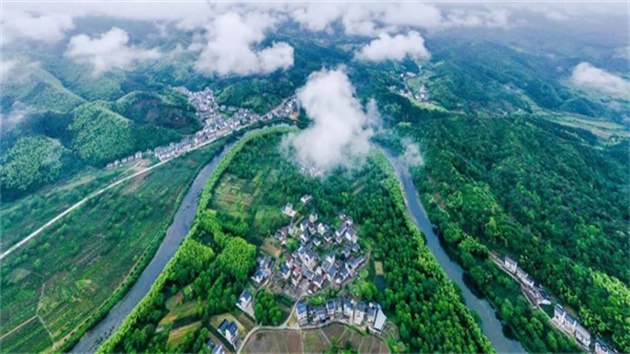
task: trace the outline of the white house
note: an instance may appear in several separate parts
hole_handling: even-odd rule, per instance
[[[504,267],[509,271],[512,273],[515,273],[517,269],[517,262],[506,256],[504,259]]]

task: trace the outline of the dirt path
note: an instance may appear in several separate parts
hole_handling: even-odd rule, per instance
[[[36,319],[39,317],[36,315],[26,320],[14,328],[10,331],[0,337],[0,341],[7,337],[35,319]]]

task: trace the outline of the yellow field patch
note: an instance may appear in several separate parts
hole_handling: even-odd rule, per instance
[[[382,275],[384,274],[383,267],[383,263],[380,261],[374,261],[375,271],[376,275]]]

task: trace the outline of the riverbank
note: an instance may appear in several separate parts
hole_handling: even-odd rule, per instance
[[[419,195],[406,165],[401,160],[386,149],[382,149],[396,172],[404,197],[408,212],[417,228],[425,235],[427,246],[449,278],[457,284],[468,308],[475,311],[482,319],[481,327],[483,332],[488,338],[498,353],[522,353],[526,351],[519,342],[509,338],[505,335],[501,321],[497,319],[496,313],[489,302],[474,295],[464,280],[464,271],[459,264],[450,258],[441,244],[438,236],[433,229],[433,225],[428,218],[427,214],[419,199]]]

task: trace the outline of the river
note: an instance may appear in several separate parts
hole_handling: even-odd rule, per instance
[[[407,167],[400,159],[391,155],[388,151],[383,150],[394,167],[403,188],[407,207],[414,223],[426,237],[427,245],[437,261],[449,278],[455,282],[461,289],[467,307],[477,312],[482,319],[482,330],[498,353],[522,353],[526,352],[519,342],[509,338],[504,334],[501,322],[495,315],[495,311],[487,301],[474,295],[463,279],[464,271],[456,262],[451,259],[443,248],[419,199],[418,193]]]
[[[174,255],[184,238],[189,232],[196,214],[198,202],[205,183],[214,171],[219,162],[236,142],[232,142],[225,145],[222,151],[209,162],[198,174],[184,197],[164,238],[158,250],[138,279],[125,295],[96,326],[84,334],[71,351],[75,353],[95,352],[100,344],[119,328],[123,321],[127,317],[149,290],[169,261]]]

